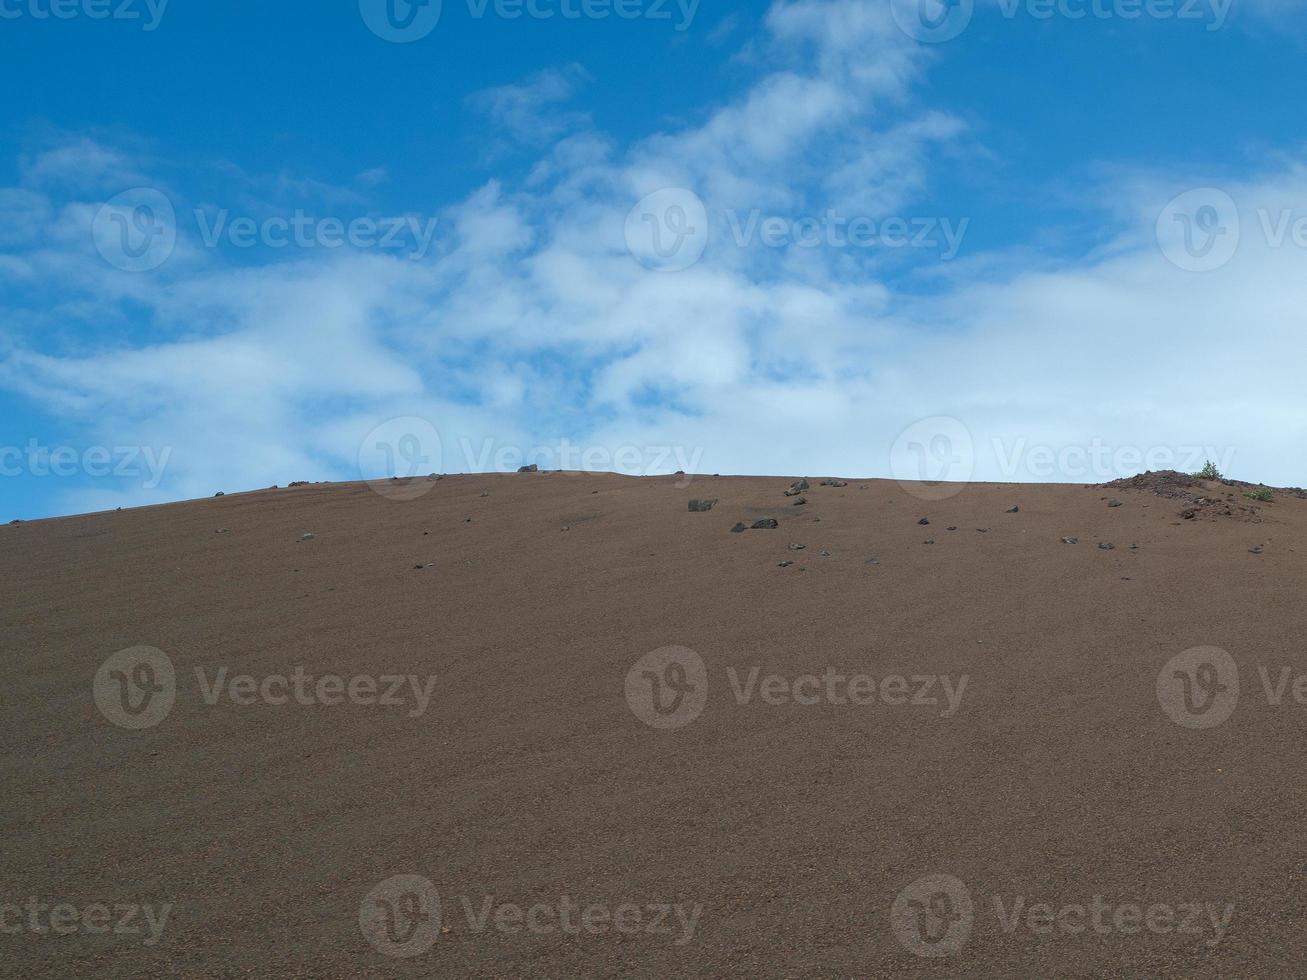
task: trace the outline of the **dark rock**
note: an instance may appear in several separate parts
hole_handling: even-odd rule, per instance
[[[800,551],[805,549],[806,547],[804,544],[792,543],[787,545],[787,549],[793,551]]]
[[[784,492],[786,496],[796,496],[805,491],[810,490],[810,485],[806,479],[801,479],[791,484],[790,488]]]
[[[918,520],[917,524],[921,526],[925,526],[930,524],[930,519],[923,517]]]
[[[300,536],[299,541],[305,541],[314,540],[316,536],[310,532],[305,532]]]
[[[949,526],[945,529],[948,531],[954,531],[958,530],[957,526]]]
[[[1018,513],[1020,509],[1018,505],[1013,505],[1006,510],[1006,513]]]
[[[778,521],[769,517],[755,521],[751,526],[752,529],[774,529],[778,527]]]
[[[880,565],[880,560],[875,558],[871,558],[864,561],[864,565]]]
[[[936,541],[932,538],[924,540],[923,544],[930,545],[934,545]]]
[[[989,533],[990,528],[976,528],[977,532],[982,533]]]
[[[691,512],[705,512],[710,511],[717,501],[717,498],[711,499],[693,499],[688,502],[688,510]]]
[[[1097,546],[1099,550],[1114,550],[1114,545],[1109,542],[1099,542]]]
[[[819,553],[819,557],[831,557],[831,553],[826,549],[822,549]]]
[[[795,563],[791,560],[784,560],[780,562],[779,561],[778,566],[783,568],[788,567]]]
[[[1253,547],[1249,549],[1250,553],[1259,555],[1263,553],[1265,549],[1259,545]]]
[[[1116,508],[1122,506],[1122,501],[1115,499],[1110,499],[1106,505],[1110,508]]]
[[[518,468],[517,473],[533,473],[538,472],[538,464],[528,464]]]
[[[1062,543],[1070,545],[1078,544],[1078,538],[1074,537],[1063,537],[1061,539]]]
[[[225,496],[225,492],[221,491],[215,493],[214,497],[221,497]]]
[[[741,522],[737,522],[735,526],[731,530],[732,533],[740,533],[745,531],[749,528],[745,524]]]
[[[799,495],[793,502],[792,506],[798,506],[805,505],[807,502],[805,497]]]

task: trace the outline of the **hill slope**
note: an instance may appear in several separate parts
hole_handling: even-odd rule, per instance
[[[0,858],[0,973],[16,976],[954,976],[1301,975],[1307,958],[1304,747],[1305,577],[1307,502],[1289,493],[1263,504],[1234,493],[1230,516],[1139,487],[977,485],[933,502],[886,481],[810,486],[796,507],[786,478],[656,477],[542,473],[451,477],[405,485],[316,485],[0,528],[0,639],[10,680],[4,703],[6,845]],[[99,906],[139,905],[138,927],[94,932]],[[73,907],[59,936],[32,902]],[[709,512],[689,512],[690,498],[717,499]],[[779,527],[730,532],[768,517]]]

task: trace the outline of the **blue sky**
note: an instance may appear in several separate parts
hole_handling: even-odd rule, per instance
[[[0,518],[28,518],[173,500],[290,482],[513,467],[530,461],[576,468],[1087,482],[1212,457],[1241,479],[1307,484],[1301,371],[1307,292],[1307,61],[1300,8],[1278,0],[822,0],[749,5],[669,0],[471,0],[205,5],[152,0],[0,0],[0,275]]]

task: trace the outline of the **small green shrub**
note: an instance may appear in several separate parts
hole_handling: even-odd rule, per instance
[[[1218,480],[1223,479],[1222,475],[1216,466],[1212,461],[1208,460],[1202,469],[1195,476],[1200,479],[1209,480]]]
[[[1243,495],[1248,498],[1262,502],[1271,502],[1275,499],[1272,492],[1269,488],[1261,487],[1251,491],[1245,491]]]

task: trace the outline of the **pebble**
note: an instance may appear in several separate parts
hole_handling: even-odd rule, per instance
[[[1078,538],[1072,537],[1063,537],[1061,539],[1062,543],[1070,545],[1078,544]]]
[[[1020,509],[1018,505],[1013,505],[1006,510],[1006,513],[1018,513]]]
[[[1249,549],[1250,553],[1255,554],[1261,554],[1264,552],[1264,548],[1259,545]]]
[[[917,524],[921,526],[925,526],[930,524],[929,518],[923,517],[918,520]]]
[[[956,531],[958,530],[957,526],[949,526],[945,529],[948,531]]]
[[[819,553],[819,557],[831,557],[831,553],[826,549],[822,549]]]
[[[864,565],[880,565],[880,560],[875,558],[871,558],[864,561]]]
[[[745,531],[749,528],[745,524],[741,522],[737,522],[733,528],[731,529],[731,533],[740,533]]]
[[[793,551],[800,551],[805,549],[807,547],[803,544],[795,543],[791,543],[787,545],[787,549]]]
[[[1097,546],[1099,550],[1114,550],[1114,545],[1109,542],[1099,542]]]
[[[316,536],[310,532],[306,532],[301,535],[299,539],[301,541],[305,541],[314,540]]]
[[[1122,506],[1122,502],[1116,499],[1112,499],[1108,501],[1107,507],[1114,508]]]
[[[777,519],[767,518],[756,521],[751,525],[752,529],[774,529],[778,527],[778,523]]]
[[[218,534],[223,534],[230,533],[228,528],[219,528],[214,532]]]
[[[990,528],[976,528],[977,532],[982,533],[989,533]]]
[[[927,545],[931,545],[935,544],[935,541],[932,537],[931,539],[927,539],[922,543]]]
[[[780,562],[779,561],[778,566],[783,568],[788,567],[795,563],[791,560],[784,560]]]

